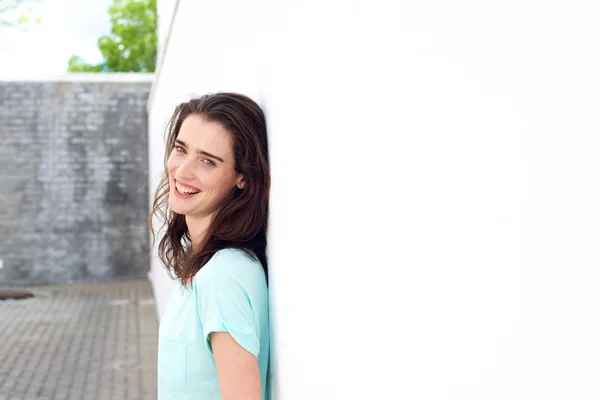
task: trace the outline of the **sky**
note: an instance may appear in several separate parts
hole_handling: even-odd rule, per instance
[[[67,64],[70,57],[75,54],[82,56],[87,62],[94,63],[101,61],[102,57],[97,47],[97,41],[99,37],[110,32],[110,25],[108,11],[111,0],[44,0],[40,3],[35,5],[35,15],[43,18],[43,27],[34,27],[25,32],[21,29],[0,27],[0,78],[51,76],[61,75],[66,72]]]

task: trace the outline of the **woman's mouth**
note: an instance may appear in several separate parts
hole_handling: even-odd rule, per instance
[[[174,179],[174,183],[175,189],[174,191],[177,196],[184,198],[188,198],[202,191],[192,186],[186,185],[181,183]]]

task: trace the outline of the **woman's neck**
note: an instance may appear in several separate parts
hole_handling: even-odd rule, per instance
[[[201,217],[186,216],[186,223],[191,241],[192,245],[192,248],[196,249],[201,244],[204,239],[210,223],[211,216]]]
[[[204,239],[210,223],[212,216],[200,217],[186,216],[185,218],[191,242],[192,249],[197,250],[202,243]],[[190,281],[182,281],[183,284],[187,286],[191,282],[191,278]]]

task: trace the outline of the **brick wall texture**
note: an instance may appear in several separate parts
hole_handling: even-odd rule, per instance
[[[31,284],[105,281],[145,277],[149,267],[148,251],[149,241],[146,219],[148,212],[148,195],[147,124],[146,105],[151,82],[58,82],[0,82],[0,283]]]

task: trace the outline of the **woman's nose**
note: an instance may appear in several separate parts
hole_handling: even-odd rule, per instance
[[[181,179],[186,180],[192,180],[194,176],[193,165],[192,166],[193,160],[189,159],[186,159],[179,167],[176,176]]]

